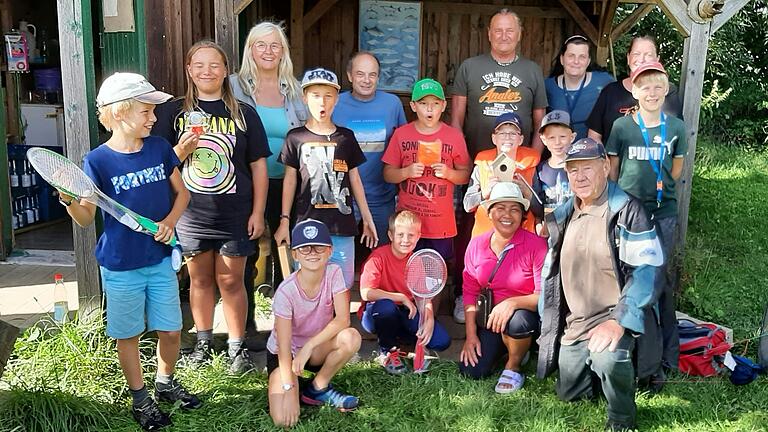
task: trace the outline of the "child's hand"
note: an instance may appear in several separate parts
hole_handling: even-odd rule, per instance
[[[481,184],[481,195],[483,200],[487,200],[489,197],[492,189],[498,182],[498,178],[494,176],[490,176],[492,177],[489,177],[484,189]]]
[[[179,138],[177,145],[181,148],[184,154],[191,154],[196,148],[199,142],[199,135],[191,131],[187,131],[182,134]]]
[[[77,203],[78,201],[77,197],[76,197],[65,192],[60,189],[56,189],[58,193],[59,197],[59,200],[62,201],[70,203]]]
[[[294,388],[287,392],[283,392],[282,395],[283,400],[282,405],[283,410],[282,415],[282,420],[280,423],[288,427],[292,427],[297,424],[300,416],[300,412],[299,399],[296,393],[298,391],[295,386]]]
[[[425,166],[423,163],[416,162],[406,167],[406,178],[417,178],[422,176],[424,172]]]
[[[277,245],[279,246],[283,243],[290,244],[290,239],[289,226],[288,219],[281,219],[280,225],[274,234],[274,238]]]
[[[407,296],[403,295],[403,299],[402,302],[403,306],[407,307],[409,311],[408,319],[413,319],[417,313],[417,309],[415,305]]]
[[[248,231],[249,239],[253,240],[259,238],[263,233],[265,229],[264,215],[257,212],[251,214],[249,218],[247,227]]]
[[[435,163],[437,164],[432,164],[431,167],[434,171],[434,175],[438,178],[447,178],[450,174],[452,170],[452,169],[445,164],[443,163]]]
[[[529,200],[532,198],[532,192],[527,183],[524,179],[519,173],[515,173],[513,178],[513,182],[518,185],[522,193],[523,197]]]
[[[299,376],[303,373],[304,367],[309,359],[311,355],[311,350],[307,349],[306,345],[297,353],[292,362],[292,371],[294,375]]]
[[[433,334],[434,326],[434,319],[431,313],[425,313],[424,320],[422,324],[421,328],[416,334],[417,339],[417,343],[426,346],[430,341]]]
[[[154,240],[164,244],[168,244],[173,237],[176,221],[167,218],[157,223],[158,229],[157,233],[154,236]]]
[[[378,243],[378,237],[375,225],[371,216],[363,217],[363,231],[360,242],[370,249],[373,249]]]

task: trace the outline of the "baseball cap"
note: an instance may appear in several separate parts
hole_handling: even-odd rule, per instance
[[[512,182],[500,182],[493,186],[488,199],[482,202],[481,205],[488,211],[492,205],[501,202],[515,202],[520,203],[525,211],[528,210],[530,202],[523,196],[522,192],[517,184]]]
[[[576,141],[569,146],[566,152],[565,162],[581,160],[603,159],[607,158],[603,144],[596,141],[591,138],[583,138]]]
[[[549,113],[545,115],[539,128],[538,131],[541,134],[545,127],[549,125],[556,124],[565,126],[572,130],[570,123],[570,116],[568,112],[561,110],[554,110]]]
[[[303,246],[314,245],[332,246],[331,236],[327,227],[323,222],[313,219],[307,219],[296,224],[291,233],[291,248],[296,249]]]
[[[117,72],[105,79],[100,88],[96,99],[97,105],[100,107],[124,100],[135,99],[140,102],[156,105],[164,102],[174,97],[167,93],[156,90],[154,86],[146,80],[144,76],[134,73]]]
[[[522,121],[519,115],[513,112],[506,112],[496,117],[494,132],[501,126],[505,124],[510,124],[515,126],[519,130],[517,131],[522,131]]]
[[[656,71],[661,72],[668,75],[662,64],[659,62],[647,62],[649,63],[644,63],[640,65],[631,73],[630,77],[632,84],[636,80],[638,76],[645,72],[652,71]]]
[[[312,85],[327,85],[335,88],[339,91],[340,87],[336,74],[329,70],[322,68],[314,68],[316,69],[307,70],[302,78],[301,85],[302,89]]]
[[[438,82],[430,78],[424,78],[413,85],[411,101],[417,101],[427,96],[431,95],[445,101],[445,97],[442,85]]]

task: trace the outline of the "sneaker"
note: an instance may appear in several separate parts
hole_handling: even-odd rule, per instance
[[[198,340],[193,350],[186,358],[189,365],[193,366],[197,366],[208,363],[212,360],[212,340]]]
[[[235,356],[231,358],[231,361],[229,369],[229,373],[233,375],[241,375],[250,372],[256,368],[254,360],[250,355],[248,348],[242,347]]]
[[[455,299],[455,304],[453,314],[454,319],[457,323],[461,324],[465,324],[465,316],[463,300],[463,294]]]
[[[359,404],[359,399],[354,396],[342,393],[336,390],[329,384],[327,388],[323,390],[316,390],[312,382],[302,391],[300,399],[304,404],[318,406],[325,404],[331,405],[339,411],[344,412],[351,411],[357,408]]]
[[[399,351],[397,347],[394,347],[387,352],[381,352],[376,360],[384,369],[387,373],[395,375],[400,375],[407,372],[407,368],[401,359],[401,355],[406,354],[400,351]]]
[[[157,430],[172,424],[170,417],[160,409],[156,402],[151,397],[147,397],[144,402],[141,403],[132,407],[132,413],[133,417],[136,421],[144,430],[149,431]]]
[[[188,410],[200,408],[203,404],[196,395],[190,393],[179,383],[173,378],[169,384],[155,383],[155,396],[158,401],[163,401],[173,403],[177,401],[181,402],[180,407]]]

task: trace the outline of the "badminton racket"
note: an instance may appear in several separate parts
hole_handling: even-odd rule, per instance
[[[407,261],[406,270],[406,284],[411,292],[414,296],[419,314],[419,332],[423,329],[425,309],[426,301],[438,295],[445,286],[447,277],[447,266],[442,256],[436,251],[432,249],[422,249],[412,254]],[[414,371],[420,371],[424,365],[424,346],[417,342],[414,360]]]

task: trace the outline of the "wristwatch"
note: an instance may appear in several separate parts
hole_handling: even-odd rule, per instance
[[[284,383],[286,384],[282,384],[282,389],[286,392],[291,390],[294,386],[295,385],[288,383]]]
[[[58,198],[59,203],[66,207],[69,207],[72,203],[74,199],[70,199],[69,201],[64,201],[61,196],[60,194]]]

